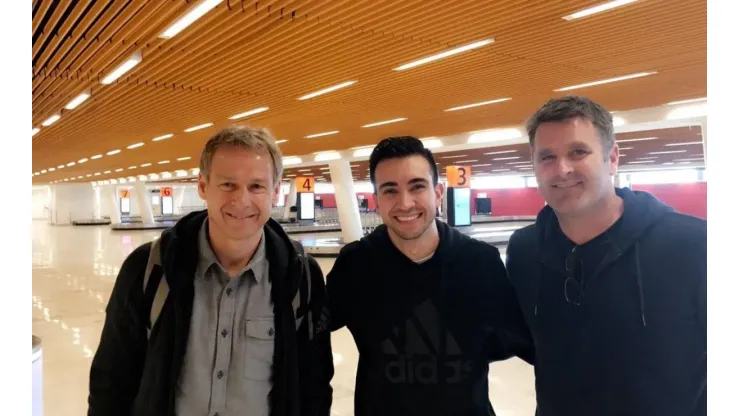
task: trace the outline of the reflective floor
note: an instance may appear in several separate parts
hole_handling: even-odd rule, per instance
[[[75,227],[55,227],[40,221],[33,223],[33,334],[42,337],[45,416],[82,415],[86,413],[89,368],[92,357],[97,347],[104,318],[104,309],[122,261],[134,248],[158,236],[160,231],[111,232],[107,226]],[[534,414],[534,378],[532,368],[517,358],[492,365],[490,375],[490,396],[498,416],[530,416]],[[355,372],[358,356],[352,337],[345,329],[332,334],[336,373],[333,383],[335,393],[332,415],[347,416],[353,414],[353,395]],[[334,259],[320,258],[319,263],[325,274],[329,272]]]

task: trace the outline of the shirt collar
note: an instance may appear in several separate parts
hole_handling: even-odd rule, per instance
[[[198,242],[199,258],[195,278],[204,278],[206,273],[214,264],[218,267],[225,273],[225,269],[220,265],[216,256],[212,249],[208,236],[208,219],[206,218],[199,231],[198,238]],[[261,284],[264,276],[266,257],[266,243],[264,230],[262,230],[260,241],[248,265],[239,272],[239,277],[251,269],[257,284]]]

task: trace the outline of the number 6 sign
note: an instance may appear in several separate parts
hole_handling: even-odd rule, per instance
[[[172,195],[172,187],[163,187],[161,188],[160,189],[160,196],[163,197],[171,197]]]

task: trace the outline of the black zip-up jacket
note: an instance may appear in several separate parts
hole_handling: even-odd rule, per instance
[[[489,362],[507,359],[515,355],[531,362],[533,355],[531,338],[497,248],[467,236],[437,220],[440,239],[439,246],[432,258],[421,264],[409,260],[391,243],[386,226],[382,225],[368,236],[343,248],[327,278],[327,283],[333,330],[346,326],[352,334],[359,350],[359,360],[356,379],[354,414],[360,416],[432,416],[440,415],[485,416],[494,415],[488,392]]]
[[[174,416],[176,388],[188,339],[194,295],[193,283],[198,254],[198,232],[208,213],[203,211],[188,215],[162,234],[160,246],[164,276],[169,286],[169,295],[147,341],[150,308],[143,291],[143,280],[151,243],[143,245],[132,252],[122,265],[108,305],[100,343],[91,367],[88,416]],[[298,329],[291,302],[302,283],[301,292],[306,288],[302,262],[287,235],[275,221],[269,220],[265,226],[266,252],[270,264],[269,276],[271,280],[276,330],[272,381],[273,387],[269,398],[270,416],[329,416],[332,397],[332,390],[329,383],[333,375],[333,363],[328,326],[328,312],[324,310],[326,298],[323,275],[316,261],[309,257],[311,280],[311,302],[305,306],[312,311],[313,322],[310,326],[305,318]],[[313,328],[314,335],[309,337],[309,327]]]
[[[537,402],[540,416],[706,416],[706,325],[707,237],[706,221],[677,213],[646,192],[617,189],[617,193],[624,201],[624,212],[617,224],[596,240],[599,258],[589,259],[591,273],[584,276],[580,307],[565,299],[566,258],[573,245],[562,233],[553,210],[546,206],[539,214],[535,224],[515,232],[508,246],[507,268],[535,342]]]

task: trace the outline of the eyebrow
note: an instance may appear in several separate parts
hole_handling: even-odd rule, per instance
[[[413,185],[421,183],[422,184],[427,184],[430,182],[426,179],[422,178],[415,178],[408,181],[408,185]],[[391,187],[397,187],[399,183],[395,182],[386,182],[382,184],[381,184],[378,189],[381,190]]]

